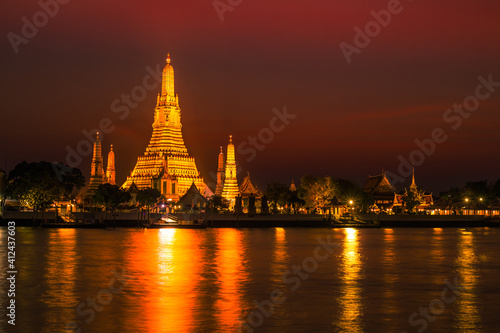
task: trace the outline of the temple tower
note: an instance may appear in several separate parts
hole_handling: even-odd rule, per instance
[[[103,166],[102,150],[99,132],[97,132],[96,139],[94,143],[93,151],[93,155],[91,167],[91,173],[89,187],[89,192],[94,192],[99,186],[105,182],[105,176]]]
[[[239,189],[236,176],[236,166],[235,159],[234,146],[232,142],[232,135],[230,135],[230,139],[229,143],[227,147],[227,155],[225,169],[225,176],[223,189],[222,194],[223,197],[231,202],[231,205],[234,205],[235,199],[239,194]]]
[[[113,149],[113,145],[111,145],[110,150],[108,154],[106,173],[107,182],[113,185],[116,185],[116,180],[115,161],[115,157]]]
[[[197,169],[194,158],[189,155],[182,136],[181,112],[178,97],[175,93],[174,82],[174,70],[171,64],[171,59],[169,54],[166,60],[166,64],[163,70],[161,92],[157,98],[157,103],[154,111],[153,130],[150,142],[143,155],[139,156],[136,164],[133,170],[122,187],[127,189],[134,183],[139,189],[150,188],[159,189],[165,199],[178,200],[191,186],[193,182],[201,193],[205,195],[205,184]]]
[[[412,182],[410,186],[411,189],[416,189],[417,187],[416,183],[415,182],[415,171],[414,173],[415,169],[413,164],[412,169]]]
[[[221,196],[223,191],[224,181],[224,158],[223,149],[221,145],[218,160],[217,181],[215,195]]]

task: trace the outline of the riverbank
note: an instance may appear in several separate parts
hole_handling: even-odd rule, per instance
[[[257,215],[253,216],[230,214],[191,214],[177,213],[172,215],[176,216],[179,221],[206,220],[207,227],[220,228],[262,228],[285,227],[308,228],[351,227],[358,227],[356,225],[348,223],[340,224],[334,220],[330,220],[321,215],[291,214],[267,215]],[[408,227],[436,228],[493,227],[500,227],[500,218],[493,219],[480,216],[464,216],[460,215],[446,216],[414,215],[387,215],[365,214],[356,216],[356,220],[372,225],[376,225],[385,228],[403,228]],[[74,223],[81,224],[102,224],[114,227],[137,227],[143,225],[147,220],[147,215],[135,213],[115,213],[112,217],[109,213],[107,217],[102,213],[73,213]],[[17,226],[30,226],[48,223],[64,223],[65,221],[52,212],[45,213],[42,219],[38,213],[38,218],[34,218],[33,214],[28,212],[5,212],[0,225],[5,226],[8,221],[15,221]],[[160,214],[150,214],[150,221],[159,218]]]

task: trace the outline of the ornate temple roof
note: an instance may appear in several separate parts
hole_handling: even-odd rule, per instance
[[[363,191],[373,196],[388,195],[392,196],[394,193],[394,189],[387,178],[385,172],[382,172],[382,174],[375,176],[369,176],[366,181],[363,187]]]
[[[185,206],[188,206],[193,208],[196,207],[205,207],[207,200],[201,193],[198,189],[195,183],[193,182],[190,187],[183,196],[179,199],[178,204]]]
[[[252,193],[256,198],[260,198],[262,197],[262,193],[258,188],[258,187],[253,184],[251,180],[249,172],[247,172],[247,175],[240,186],[240,192],[242,197],[249,197]]]

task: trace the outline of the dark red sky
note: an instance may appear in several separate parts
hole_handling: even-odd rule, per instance
[[[2,3],[0,25],[3,36],[1,59],[2,114],[0,132],[2,144],[0,166],[9,170],[21,160],[66,160],[66,145],[75,148],[84,137],[81,130],[96,128],[102,118],[111,118],[116,129],[104,137],[103,146],[106,154],[112,142],[116,148],[118,181],[122,183],[149,141],[156,97],[159,89],[154,90],[122,121],[111,110],[111,102],[142,82],[147,66],[163,65],[167,51],[171,53],[181,107],[185,142],[205,179],[216,169],[219,146],[227,144],[228,135],[233,134],[236,146],[269,125],[273,108],[282,109],[284,105],[296,118],[249,163],[244,155],[237,157],[245,170],[249,170],[257,184],[263,186],[274,178],[289,183],[307,173],[353,179],[362,184],[367,175],[380,173],[382,167],[397,174],[400,154],[406,158],[416,148],[414,139],[427,139],[434,128],[442,128],[449,137],[417,169],[417,184],[436,192],[469,180],[495,180],[500,178],[499,155],[500,86],[456,131],[442,119],[445,111],[475,92],[479,74],[500,82],[500,4],[497,0],[437,1],[425,0],[401,1],[402,12],[393,16],[391,21],[348,65],[339,46],[341,42],[353,43],[355,26],[362,27],[374,18],[369,13],[387,8],[387,1],[244,1],[221,21],[211,1],[85,1],[71,0],[26,44],[21,44],[16,55],[7,36],[8,32],[21,33],[23,15],[31,20],[40,7],[37,1],[7,2]],[[79,167],[89,175],[91,156],[86,156]]]

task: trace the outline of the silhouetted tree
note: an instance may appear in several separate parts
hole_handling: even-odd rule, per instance
[[[209,200],[208,202],[208,206],[210,211],[216,213],[218,213],[227,209],[228,209],[229,205],[229,201],[221,196],[217,195],[213,195]]]
[[[41,209],[42,213],[57,200],[69,199],[74,189],[80,189],[85,183],[85,179],[82,175],[80,170],[75,168],[71,168],[61,163],[51,163],[43,161],[29,163],[25,161],[17,165],[9,174],[6,193],[20,200],[22,205],[27,207],[33,209],[35,213]]]
[[[157,203],[158,199],[161,195],[161,192],[157,189],[150,188],[146,188],[146,189],[139,190],[137,194],[137,200],[142,206],[146,206],[147,207],[148,219],[148,224],[150,220],[150,207],[155,204]]]
[[[252,192],[249,197],[248,200],[248,216],[252,217],[253,216],[254,216],[256,212],[255,197]]]
[[[237,214],[241,214],[242,212],[242,200],[241,196],[237,196],[235,199],[235,205],[234,209]]]
[[[269,213],[269,209],[267,197],[266,195],[263,195],[261,199],[261,214],[264,215],[268,215]]]
[[[268,200],[271,204],[271,206],[273,213],[278,213],[278,206],[284,206],[286,205],[289,193],[288,187],[284,184],[280,182],[275,181],[267,185],[266,196]]]

